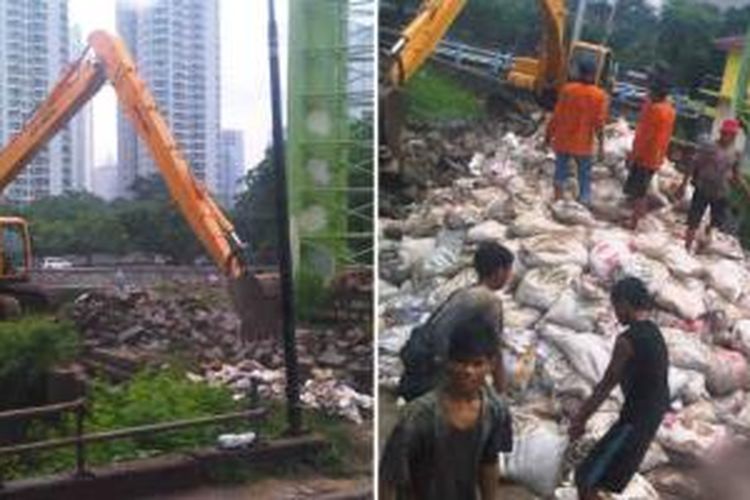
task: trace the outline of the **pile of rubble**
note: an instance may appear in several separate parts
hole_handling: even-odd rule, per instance
[[[82,333],[86,358],[99,360],[135,371],[145,364],[157,364],[176,354],[183,355],[202,371],[195,376],[214,382],[223,382],[240,391],[253,380],[258,382],[259,393],[277,397],[284,396],[284,366],[283,347],[280,340],[265,340],[245,344],[239,338],[239,319],[228,306],[229,302],[197,289],[176,292],[136,289],[125,291],[101,291],[86,293],[77,299],[67,314]],[[356,327],[298,329],[297,349],[304,404],[312,408],[322,408],[356,421],[362,421],[361,411],[370,412],[373,369],[372,335],[367,331]]]
[[[416,128],[410,128],[403,131],[402,149],[396,176],[393,172],[380,176],[379,209],[381,214],[391,217],[404,217],[408,204],[421,201],[432,187],[449,185],[456,179],[466,176],[471,158],[479,150],[489,155],[494,150],[495,142],[494,138],[502,136],[509,128],[508,122],[493,120],[478,124],[474,122],[456,121],[448,122],[437,126],[421,124]],[[451,137],[451,141],[446,141],[444,137]]]
[[[747,357],[750,351],[750,262],[736,239],[721,234],[694,256],[683,250],[687,202],[670,199],[682,176],[671,163],[664,166],[654,180],[648,199],[653,210],[633,233],[622,228],[629,212],[622,194],[622,184],[627,174],[624,158],[632,142],[632,130],[623,122],[608,127],[605,159],[594,166],[591,211],[570,199],[577,186],[569,186],[568,198],[552,204],[553,155],[542,147],[541,137],[483,136],[476,141],[481,145],[465,164],[466,174],[447,187],[430,188],[422,202],[410,206],[406,217],[380,219],[379,384],[393,389],[402,369],[397,354],[413,328],[454,291],[476,281],[470,262],[477,242],[499,240],[517,255],[513,281],[500,295],[505,307],[506,342],[505,366],[512,384],[512,405],[516,430],[516,451],[503,459],[503,473],[546,497],[575,498],[555,477],[562,471],[544,475],[545,464],[574,463],[617,417],[623,395],[618,391],[591,420],[586,437],[571,451],[566,439],[564,422],[603,376],[619,328],[608,301],[610,286],[619,278],[630,274],[645,280],[659,305],[655,315],[669,347],[672,408],[635,481],[621,499],[653,499],[661,493],[692,499],[697,495],[696,471],[721,456],[728,444],[738,444],[750,430],[750,374]]]

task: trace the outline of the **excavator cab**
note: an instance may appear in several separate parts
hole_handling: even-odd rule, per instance
[[[568,61],[568,75],[575,74],[575,69],[581,61],[590,61],[596,68],[596,73],[595,84],[607,91],[611,91],[614,83],[614,63],[611,50],[603,46],[580,41],[573,44],[570,49],[570,53]]]
[[[17,217],[0,217],[0,282],[13,282],[28,281],[30,277],[31,261],[31,247],[27,221]]]

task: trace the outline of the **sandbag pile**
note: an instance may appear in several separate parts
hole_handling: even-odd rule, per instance
[[[507,374],[512,382],[513,411],[533,415],[535,434],[518,434],[520,456],[505,457],[505,471],[539,493],[568,499],[570,490],[551,488],[549,479],[521,466],[545,451],[527,445],[538,441],[548,448],[549,456],[557,456],[560,442],[555,436],[565,433],[564,422],[602,376],[620,328],[609,305],[609,290],[616,279],[634,275],[644,280],[659,304],[653,318],[661,327],[671,353],[670,386],[672,408],[636,481],[620,499],[660,498],[653,488],[688,480],[692,468],[699,467],[739,435],[750,430],[749,414],[744,403],[750,381],[747,357],[750,353],[750,263],[739,243],[731,236],[715,234],[713,243],[695,255],[683,250],[686,204],[671,197],[682,176],[672,164],[665,164],[656,176],[648,196],[652,210],[633,233],[622,226],[629,213],[621,189],[627,175],[625,159],[634,132],[622,121],[607,128],[606,160],[594,166],[591,211],[569,198],[552,204],[553,156],[541,146],[541,137],[520,138],[513,135],[476,137],[477,149],[462,175],[448,187],[433,187],[400,218],[393,218],[393,211],[380,216],[379,384],[394,389],[402,368],[397,354],[414,326],[423,321],[442,299],[475,280],[470,261],[477,243],[493,239],[504,244],[516,254],[514,277],[506,291],[498,292],[504,303],[507,351],[504,355]],[[592,422],[581,446],[593,443],[615,419],[623,395],[617,390]],[[444,148],[450,148],[451,138],[443,135]],[[576,192],[573,175],[567,192]]]

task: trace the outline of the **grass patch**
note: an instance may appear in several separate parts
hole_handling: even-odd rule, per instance
[[[477,119],[483,114],[483,105],[477,96],[460,85],[457,79],[439,71],[432,66],[426,66],[414,75],[406,86],[406,98],[409,118],[422,122],[461,119]]]
[[[240,406],[227,389],[191,382],[175,370],[157,372],[143,372],[126,384],[115,386],[99,381],[95,382],[88,396],[89,406],[83,430],[88,433],[217,414],[237,410]],[[247,428],[247,423],[197,427],[190,429],[89,445],[86,450],[87,464],[96,465],[157,455],[171,451],[176,451],[214,444],[218,434]],[[0,461],[0,469],[5,471],[4,478],[9,479],[60,472],[73,469],[75,464],[74,448],[65,448],[45,453],[33,454]],[[36,421],[27,433],[26,441],[37,441],[74,435],[74,415],[68,414],[59,422]]]

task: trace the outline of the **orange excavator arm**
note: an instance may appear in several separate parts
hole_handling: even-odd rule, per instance
[[[516,57],[507,79],[513,86],[540,93],[547,89],[556,89],[563,83],[566,77],[566,67],[567,53],[565,43],[565,26],[567,15],[565,0],[539,0],[543,26],[541,43],[538,57]]]
[[[557,87],[563,83],[566,77],[566,69],[567,53],[565,43],[565,27],[567,16],[566,2],[562,0],[541,0],[540,5],[543,19],[542,50],[539,60],[540,60],[539,82],[536,90],[541,90],[542,86],[549,85]]]
[[[416,16],[403,30],[398,40],[391,50],[393,61],[388,78],[393,86],[401,86],[414,75],[434,51],[442,38],[466,5],[467,0],[423,0]],[[515,86],[539,92],[546,86],[557,86],[565,80],[565,62],[567,58],[564,35],[567,12],[564,0],[538,0],[542,17],[542,41],[538,58],[517,58],[508,80]]]
[[[232,225],[215,203],[203,185],[198,182],[191,172],[187,162],[179,148],[144,81],[137,74],[134,61],[121,40],[102,31],[95,31],[89,37],[88,41],[115,90],[121,105],[133,124],[139,136],[148,146],[166,182],[169,192],[192,229],[216,264],[230,277],[238,277],[246,271],[239,251],[243,246]]]
[[[46,144],[54,135],[101,87],[106,82],[106,77],[97,64],[85,53],[80,59],[66,70],[45,101],[37,107],[31,118],[25,123],[23,127],[0,152],[0,191],[5,189],[18,175],[38,150]]]
[[[226,276],[237,279],[248,271],[241,250],[244,246],[230,222],[201,183],[196,180],[147,87],[136,71],[134,61],[120,39],[102,31],[95,31],[88,37],[89,47],[82,57],[67,70],[46,99],[37,109],[21,130],[0,153],[0,190],[5,188],[21,171],[37,151],[108,81],[113,85],[121,105],[141,138],[150,150],[171,194],[182,214],[209,254]]]
[[[438,44],[463,9],[466,4],[467,0],[424,0],[417,15],[403,30],[399,39],[391,50],[393,61],[389,76],[391,84],[395,86],[401,86],[412,77],[435,50]]]

